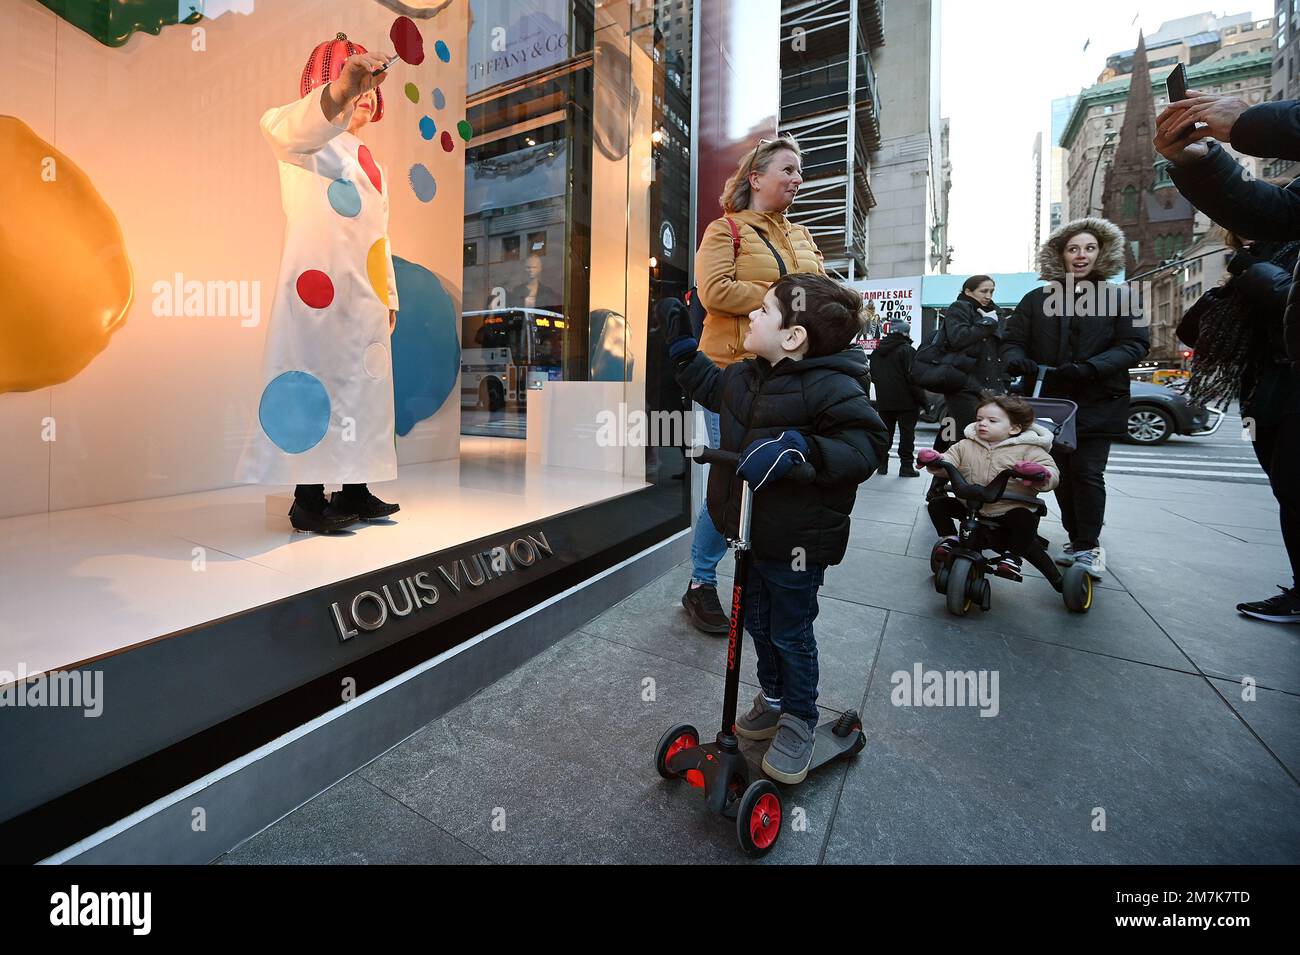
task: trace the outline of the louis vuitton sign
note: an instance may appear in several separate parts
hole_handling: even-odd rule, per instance
[[[488,586],[494,581],[553,556],[554,552],[543,531],[538,531],[519,538],[508,544],[438,564],[432,569],[408,574],[375,590],[362,590],[349,600],[332,602],[330,613],[340,641],[350,640],[362,631],[372,632],[380,629],[393,617],[409,617],[437,604],[445,593],[450,597]]]

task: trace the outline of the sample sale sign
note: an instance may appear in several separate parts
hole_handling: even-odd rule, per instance
[[[863,280],[851,284],[862,293],[867,322],[859,342],[868,353],[874,350],[885,335],[889,333],[891,323],[903,318],[911,323],[911,335],[913,342],[919,345],[921,330],[921,294],[922,276],[875,280]]]

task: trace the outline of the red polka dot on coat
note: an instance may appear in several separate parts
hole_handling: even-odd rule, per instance
[[[382,178],[379,170],[367,146],[361,145],[358,151],[357,157],[360,165],[377,192],[382,192]]]
[[[296,282],[296,290],[301,300],[310,307],[319,309],[327,307],[331,304],[334,296],[334,288],[331,280],[327,274],[318,270],[306,270],[300,274]]]
[[[454,147],[454,142],[452,137],[448,131],[442,131],[440,138],[440,142],[443,149],[448,152],[452,151]]]

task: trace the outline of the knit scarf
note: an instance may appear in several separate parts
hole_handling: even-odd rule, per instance
[[[1248,403],[1253,395],[1243,392],[1243,383],[1249,371],[1248,386],[1252,392],[1258,376],[1255,371],[1270,359],[1269,324],[1281,320],[1277,315],[1261,316],[1243,293],[1234,289],[1232,280],[1226,286],[1211,292],[1215,297],[1205,308],[1200,319],[1190,381],[1185,394],[1192,403],[1226,408],[1231,401],[1240,400],[1243,405]],[[1289,271],[1300,248],[1300,242],[1257,247],[1261,260],[1284,265]]]

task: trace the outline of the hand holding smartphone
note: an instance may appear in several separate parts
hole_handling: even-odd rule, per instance
[[[1187,99],[1187,80],[1185,64],[1179,63],[1171,72],[1166,80],[1168,99],[1170,104]],[[1178,138],[1185,139],[1195,130],[1199,128],[1204,128],[1205,124],[1195,123],[1184,128]]]

